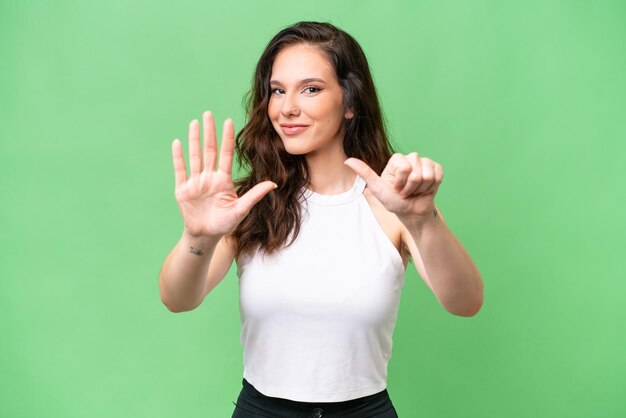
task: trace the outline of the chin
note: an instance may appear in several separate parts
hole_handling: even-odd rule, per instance
[[[308,147],[304,146],[303,141],[295,138],[289,138],[286,140],[281,137],[283,144],[284,148],[286,152],[292,155],[302,155],[306,154],[311,151]]]
[[[286,152],[292,155],[303,155],[308,153],[309,151],[308,149],[300,148],[302,147],[287,146],[285,145],[284,147]]]

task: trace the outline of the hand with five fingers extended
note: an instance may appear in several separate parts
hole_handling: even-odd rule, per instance
[[[407,155],[395,154],[390,158],[384,170],[379,177],[365,162],[355,158],[346,159],[345,164],[363,178],[371,192],[382,204],[388,210],[394,213],[401,219],[411,219],[422,221],[432,218],[435,211],[434,198],[443,178],[443,171],[441,165],[430,159],[419,157],[418,153],[414,152]]]
[[[233,120],[228,119],[224,122],[222,143],[219,155],[219,168],[216,168],[218,150],[214,120],[211,112],[204,112],[203,117],[203,133],[204,145],[201,151],[199,122],[195,120],[189,124],[189,177],[183,155],[181,143],[177,138],[172,145],[172,153],[175,176],[175,195],[185,224],[185,233],[192,237],[211,237],[218,238],[232,232],[239,222],[247,215],[251,207],[277,186],[272,181],[265,181],[256,185],[242,196],[238,198],[232,179],[232,165],[235,145]]]

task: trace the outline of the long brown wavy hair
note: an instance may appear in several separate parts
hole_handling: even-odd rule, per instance
[[[343,93],[343,103],[346,110],[351,109],[354,116],[343,121],[344,149],[347,156],[361,159],[380,175],[393,151],[388,139],[376,91],[367,60],[359,44],[347,33],[328,23],[310,22],[299,22],[280,31],[267,45],[256,67],[251,88],[247,95],[246,109],[247,123],[236,137],[237,163],[249,173],[236,182],[237,192],[240,196],[262,181],[272,179],[279,187],[266,195],[248,214],[232,233],[236,243],[236,256],[259,250],[269,255],[292,243],[299,234],[301,219],[301,204],[303,188],[309,186],[309,172],[304,155],[292,155],[287,152],[268,115],[268,104],[271,93],[270,80],[273,63],[279,52],[288,47],[298,44],[318,46],[333,66]]]

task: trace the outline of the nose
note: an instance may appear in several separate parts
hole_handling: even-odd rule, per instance
[[[280,110],[283,116],[287,117],[294,116],[298,116],[300,113],[300,109],[298,105],[297,96],[294,98],[292,93],[288,93],[284,95]]]

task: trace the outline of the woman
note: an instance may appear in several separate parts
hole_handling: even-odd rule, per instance
[[[482,304],[482,278],[468,254],[446,226],[434,199],[444,174],[439,164],[416,153],[394,155],[387,140],[376,93],[365,56],[353,37],[327,23],[301,22],[279,32],[269,43],[258,63],[249,100],[247,124],[235,139],[232,121],[225,120],[219,158],[214,122],[210,111],[203,115],[204,145],[201,151],[199,122],[194,120],[189,127],[189,177],[179,141],[175,139],[172,150],[176,182],[175,194],[185,223],[183,235],[164,263],[159,280],[162,301],[173,313],[194,309],[223,278],[235,259],[238,267],[244,360],[244,379],[233,417],[397,417],[387,391],[387,367],[405,268],[411,256],[418,272],[446,310],[460,316],[476,315]],[[234,185],[231,175],[234,150],[250,173]]]

